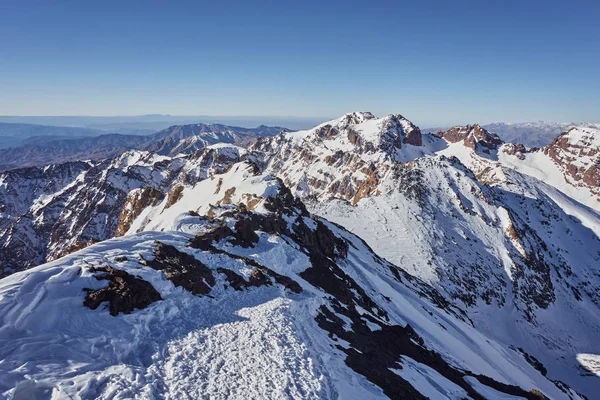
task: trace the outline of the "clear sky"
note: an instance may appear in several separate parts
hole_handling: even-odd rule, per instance
[[[546,120],[551,121],[600,121],[600,1],[571,0],[471,1],[273,1],[160,1],[0,0],[0,115],[128,115],[158,113],[185,115],[248,115],[334,117],[354,110],[367,110],[379,115],[399,112],[422,126],[477,122]]]

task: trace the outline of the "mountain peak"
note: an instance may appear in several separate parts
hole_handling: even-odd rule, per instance
[[[347,151],[351,149],[356,152],[357,147],[361,153],[375,153],[380,152],[395,158],[397,148],[401,149],[405,143],[416,146],[422,146],[421,132],[419,128],[400,114],[392,114],[379,119],[370,112],[352,112],[341,117],[321,124],[310,130],[292,133],[292,137],[299,139],[307,139],[314,142],[326,141],[329,149]]]
[[[451,143],[463,142],[464,145],[473,149],[474,150],[481,150],[487,154],[491,150],[495,150],[502,144],[502,140],[498,136],[498,135],[485,129],[478,124],[472,124],[474,125],[456,126],[445,131],[439,132],[436,135]]]
[[[565,132],[558,136],[554,141],[560,141],[562,137],[567,139],[569,144],[574,145],[585,147],[593,147],[600,148],[600,129],[595,128],[590,126],[581,126],[576,126],[572,127]]]
[[[600,186],[600,129],[579,126],[572,128],[556,137],[550,144],[542,149],[543,152],[562,168],[566,181],[576,186],[584,186],[590,189],[594,193],[598,194]]]
[[[376,119],[375,115],[370,112],[362,112],[356,111],[358,112],[353,112],[345,114],[345,115],[338,119],[341,122],[346,125],[352,125],[359,124],[368,120]]]

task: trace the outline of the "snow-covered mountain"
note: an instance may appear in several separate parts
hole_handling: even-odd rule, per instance
[[[107,132],[94,129],[86,128],[68,127],[41,125],[18,123],[6,123],[0,122],[0,149],[19,146],[29,142],[33,139],[40,141],[49,141],[57,138],[80,137],[91,137],[101,135]]]
[[[188,125],[175,125],[152,135],[151,143],[146,146],[144,149],[162,155],[176,156],[183,153],[187,154],[213,144],[222,143],[229,143],[239,145],[244,147],[252,143],[258,138],[272,136],[286,130],[285,128],[277,127],[271,127],[262,125],[253,129],[229,126],[218,124],[192,124]]]
[[[503,165],[498,159],[504,145],[497,136],[476,125],[454,128],[440,135],[423,135],[412,144],[406,142],[411,125],[398,115],[378,119],[366,113],[348,115],[310,130],[260,140],[252,149],[264,152],[268,171],[280,177],[297,195],[306,200],[308,209],[346,227],[367,241],[377,253],[434,286],[455,304],[464,307],[477,326],[498,340],[517,345],[540,358],[550,371],[590,388],[599,383],[582,373],[575,354],[599,351],[594,339],[600,330],[600,268],[600,219],[598,212],[580,204],[547,183]]]
[[[184,184],[192,184],[228,167],[242,158],[246,151],[235,146],[224,147],[217,145],[197,151],[193,155],[171,158],[144,151],[129,151],[116,158],[97,162],[75,162],[40,168],[35,167],[8,171],[0,174],[0,276],[31,267],[60,257],[91,244],[127,232],[130,224],[144,208],[164,200],[173,202]]]
[[[533,177],[554,187],[575,200],[600,212],[600,129],[576,127],[572,128],[556,137],[549,145],[539,148],[528,148],[521,144],[505,143],[499,140],[498,136],[477,125],[464,127],[457,127],[435,134],[448,142],[448,147],[436,153],[457,157],[476,174],[481,181],[489,184],[505,180],[502,170],[511,169]],[[454,140],[457,131],[466,135],[464,141]],[[476,131],[480,133],[480,139],[471,139]],[[477,142],[477,147],[470,144]]]
[[[479,332],[460,309],[453,307],[432,287],[376,255],[365,242],[343,228],[311,214],[278,179],[260,173],[252,162],[234,163],[228,172],[183,189],[181,198],[144,227],[150,230],[98,243],[54,262],[12,275],[0,281],[0,396],[14,398],[167,398],[212,398],[219,399],[274,398],[513,399],[582,399],[564,383],[545,377],[542,364],[522,349],[508,347]]]
[[[150,135],[103,134],[95,137],[39,137],[31,138],[14,148],[0,149],[0,171],[8,170],[22,167],[41,166],[81,160],[99,160],[116,157],[129,150],[135,149],[152,151],[160,155],[176,156],[180,154],[188,154],[212,144],[221,143],[230,143],[246,147],[260,137],[271,136],[286,130],[285,128],[264,126],[264,125],[252,129],[218,124],[192,124],[173,126]]]
[[[285,298],[284,304],[303,304],[286,315],[278,306],[270,318],[256,324],[299,327],[309,324],[298,310],[317,310],[325,314],[317,325],[339,340],[337,349],[353,359],[344,364],[361,377],[336,370],[322,377],[319,392],[298,392],[303,378],[294,372],[306,368],[285,366],[289,386],[278,381],[273,387],[290,389],[291,397],[334,397],[356,391],[363,397],[387,395],[393,398],[421,398],[414,391],[390,392],[390,385],[408,390],[387,367],[371,376],[350,353],[365,354],[376,367],[382,355],[364,343],[394,342],[387,332],[359,339],[345,329],[324,328],[346,321],[354,333],[361,332],[345,300],[381,317],[378,311],[359,302],[363,288],[379,309],[398,316],[386,321],[403,327],[408,321],[422,339],[433,333],[412,321],[433,318],[444,312],[445,340],[425,341],[425,348],[436,350],[453,369],[474,371],[473,364],[463,364],[464,359],[487,351],[471,333],[456,337],[453,330],[466,325],[486,342],[503,353],[494,369],[504,376],[496,380],[543,392],[548,398],[577,397],[560,382],[548,389],[528,372],[519,372],[532,381],[524,385],[516,379],[508,365],[525,358],[552,381],[561,381],[591,398],[599,384],[597,365],[600,353],[596,338],[600,332],[600,214],[594,170],[600,145],[596,129],[579,127],[560,136],[550,145],[539,150],[508,143],[479,125],[457,127],[435,134],[426,134],[400,114],[377,118],[372,113],[354,112],[307,130],[260,138],[248,150],[229,144],[202,143],[203,149],[191,155],[179,155],[177,132],[159,148],[167,156],[145,151],[128,152],[112,160],[63,164],[49,167],[15,170],[0,174],[0,258],[5,276],[115,236],[119,238],[96,244],[33,271],[59,271],[85,265],[108,267],[104,274],[137,274],[150,283],[165,302],[170,289],[161,274],[138,264],[139,253],[150,266],[156,239],[190,253],[212,270],[213,279],[224,279],[233,287],[265,291],[253,275],[251,259],[275,273],[269,277],[286,276],[307,291],[319,288],[341,303],[327,308],[338,316],[323,312],[321,300]],[[159,330],[166,342],[177,341],[172,360],[156,340],[146,350],[132,346],[125,361],[117,357],[102,366],[98,393],[131,384],[112,375],[131,375],[147,391],[151,381],[157,381],[156,397],[173,391],[178,379],[187,388],[217,387],[215,397],[239,394],[240,387],[224,389],[208,367],[209,357],[195,363],[185,349],[195,350],[199,338],[243,357],[250,357],[238,347],[228,347],[209,335],[229,335],[228,330],[208,324],[194,330],[187,325],[174,336]],[[328,271],[353,277],[345,290],[329,283],[325,269],[310,281],[294,266],[298,250],[312,262],[309,246],[332,242],[330,235],[311,237],[304,227],[296,228],[298,213],[310,230],[319,232],[320,220],[335,236],[350,244],[328,253]],[[442,372],[425,361],[413,368],[394,371],[422,395],[433,398],[478,397],[460,384],[466,394],[444,382],[431,371]],[[199,232],[211,232],[216,241],[247,258],[240,270],[222,266],[210,247],[191,250],[187,241]],[[191,318],[178,308],[150,308],[132,312],[133,321],[124,330],[139,330],[137,312],[162,322],[166,315],[185,320]],[[324,354],[323,359],[310,358],[319,372],[335,357],[304,337],[288,333],[310,354]],[[233,301],[232,314],[267,303],[211,294],[214,306]],[[268,375],[268,371],[246,380],[242,365],[231,372],[243,388]],[[192,303],[199,307],[184,311],[214,317],[214,311],[203,303]],[[189,368],[199,372],[196,382],[171,373]],[[128,373],[104,371],[110,363],[125,363]],[[248,272],[247,284],[222,268]],[[250,365],[221,355],[218,364]],[[19,272],[0,282],[25,279],[29,272]],[[189,304],[185,293],[177,292],[176,305]],[[178,274],[176,266],[159,268],[166,276]],[[255,244],[255,233],[266,240],[266,250]],[[272,213],[286,215],[282,220],[260,219]],[[391,289],[378,283],[391,277],[396,282]],[[258,397],[277,397],[280,392],[256,393]],[[483,398],[502,398],[484,388]],[[267,363],[260,355],[252,361],[261,367]],[[45,288],[44,274],[32,278]],[[75,384],[71,393],[90,393]],[[415,307],[421,317],[404,315]],[[81,272],[79,279],[91,279],[92,273]],[[79,302],[73,290],[66,301]],[[110,293],[100,292],[98,299],[113,298]],[[278,343],[279,348],[291,349],[291,342]],[[368,390],[361,378],[378,386]],[[532,398],[530,394],[512,392],[512,396]],[[449,343],[468,347],[457,352]],[[131,359],[143,357],[145,361],[132,365]],[[123,253],[127,262],[112,260]],[[482,378],[497,390],[506,390]],[[42,386],[28,382],[22,388]],[[188,278],[177,277],[176,286]],[[557,384],[566,391],[554,392]],[[319,312],[310,311],[311,321]]]
[[[504,164],[549,183],[575,199],[597,210],[600,210],[600,129],[576,127],[571,129],[555,138],[550,144],[541,148],[525,151],[517,146],[507,145],[506,149],[499,154],[500,161]]]
[[[516,143],[521,143],[528,147],[542,147],[550,144],[555,137],[562,133],[567,131],[573,127],[590,128],[600,128],[600,124],[592,123],[559,123],[536,121],[537,122],[515,123],[493,123],[482,126],[488,130],[497,133],[505,142]]]

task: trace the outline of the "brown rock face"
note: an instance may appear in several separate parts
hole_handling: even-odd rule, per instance
[[[369,196],[376,191],[377,186],[379,185],[379,181],[377,177],[377,170],[371,172],[368,178],[363,181],[358,187],[353,199],[352,200],[352,204],[355,205],[363,198]]]
[[[407,133],[405,139],[404,138],[404,143],[409,144],[416,146],[422,146],[422,134],[419,128],[415,126],[414,129]]]
[[[111,315],[115,316],[122,312],[129,315],[134,309],[142,309],[156,301],[163,300],[160,295],[149,282],[133,276],[125,271],[106,266],[107,267],[90,268],[90,272],[104,272],[105,274],[94,276],[98,280],[105,280],[109,281],[109,285],[104,288],[96,290],[90,289],[83,289],[88,292],[83,305],[92,309],[97,309],[104,302],[109,302],[109,311]]]
[[[182,198],[182,192],[184,188],[182,185],[178,185],[176,186],[175,186],[169,191],[165,208],[166,209],[170,207]]]
[[[503,148],[503,152],[509,155],[513,155],[517,157],[522,160],[525,159],[525,155],[527,151],[526,147],[522,144],[518,143],[516,144],[510,143],[506,143],[504,147]]]
[[[451,143],[456,143],[462,141],[464,145],[473,149],[474,150],[481,150],[486,153],[490,150],[497,149],[502,143],[501,139],[494,133],[488,131],[477,124],[473,125],[461,126],[454,127],[446,131],[437,133],[436,135]]]
[[[138,217],[145,208],[149,206],[155,206],[164,199],[164,194],[158,190],[151,188],[145,188],[130,193],[120,215],[115,237],[123,236],[129,229],[134,219]]]
[[[65,256],[90,246],[98,242],[97,240],[89,239],[89,240],[85,242],[81,241],[77,241],[76,243],[68,248],[63,252],[56,254],[52,254],[51,256],[55,259],[57,259]]]
[[[381,146],[383,151],[389,151],[402,148],[402,143],[417,146],[422,146],[422,135],[420,129],[402,116],[400,115],[392,115],[387,117],[386,117],[382,126],[382,144]]]
[[[599,164],[595,164],[588,168],[585,172],[583,176],[583,181],[586,185],[597,188],[600,187],[600,166]]]
[[[225,191],[223,199],[217,202],[217,205],[220,205],[231,204],[231,199],[234,194],[235,194],[236,188],[234,187],[230,188]]]
[[[568,131],[560,135],[549,145],[540,150],[554,161],[563,171],[566,182],[576,186],[580,186],[587,187],[593,193],[598,196],[600,202],[600,149],[594,131],[585,131],[581,132],[578,128],[573,128]]]
[[[316,131],[317,135],[321,138],[327,139],[331,139],[335,137],[339,134],[339,129],[330,125],[325,125]]]
[[[348,130],[348,134],[347,132],[349,142],[354,145],[357,146],[361,146],[362,144],[362,140],[360,136],[353,130]]]

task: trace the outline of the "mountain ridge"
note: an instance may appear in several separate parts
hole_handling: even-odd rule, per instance
[[[248,145],[259,137],[266,135],[273,135],[287,129],[279,127],[269,127],[262,125],[255,128],[245,128],[215,124],[200,124],[175,125],[150,135],[101,134],[97,136],[86,138],[60,138],[52,136],[45,140],[36,139],[25,142],[19,147],[4,149],[0,149],[0,171],[23,167],[40,166],[65,162],[83,160],[99,160],[115,157],[129,150],[150,150],[162,155],[170,155],[175,156],[180,153],[190,153],[211,144],[223,142],[235,144]]]
[[[579,355],[597,354],[592,339],[600,330],[599,293],[600,219],[596,202],[586,207],[565,190],[583,194],[583,187],[543,180],[524,170],[531,153],[548,157],[542,149],[529,149],[500,141],[496,135],[477,125],[455,128],[443,134],[425,134],[399,114],[378,118],[370,113],[356,111],[304,131],[286,132],[258,140],[247,149],[229,144],[212,144],[190,155],[163,156],[143,151],[131,151],[113,160],[75,164],[72,171],[61,172],[59,165],[47,173],[67,174],[64,183],[17,201],[1,190],[15,172],[0,174],[0,204],[19,205],[23,208],[1,209],[13,227],[0,229],[0,248],[6,251],[4,260],[31,237],[39,220],[51,225],[58,239],[67,241],[49,245],[72,251],[94,245],[90,232],[102,233],[97,240],[153,232],[178,232],[198,215],[210,218],[216,208],[242,203],[250,210],[265,201],[252,190],[226,181],[243,179],[244,174],[265,175],[289,188],[292,197],[298,196],[315,218],[324,218],[358,235],[377,254],[436,290],[445,303],[457,308],[475,324],[476,329],[506,348],[520,349],[542,363],[549,379],[560,379],[588,396],[594,385],[594,378],[581,372],[582,362],[589,368],[594,357],[579,361]],[[579,156],[583,150],[593,160],[596,143],[582,134],[577,141],[566,140],[568,151]],[[64,204],[77,210],[79,199],[98,199],[79,205],[86,211],[73,221]],[[44,169],[31,169],[32,186],[38,188],[35,178],[44,174]],[[66,226],[86,227],[79,232],[64,230]],[[246,172],[235,171],[235,164],[244,163]],[[106,198],[117,199],[114,204],[105,203]]]

